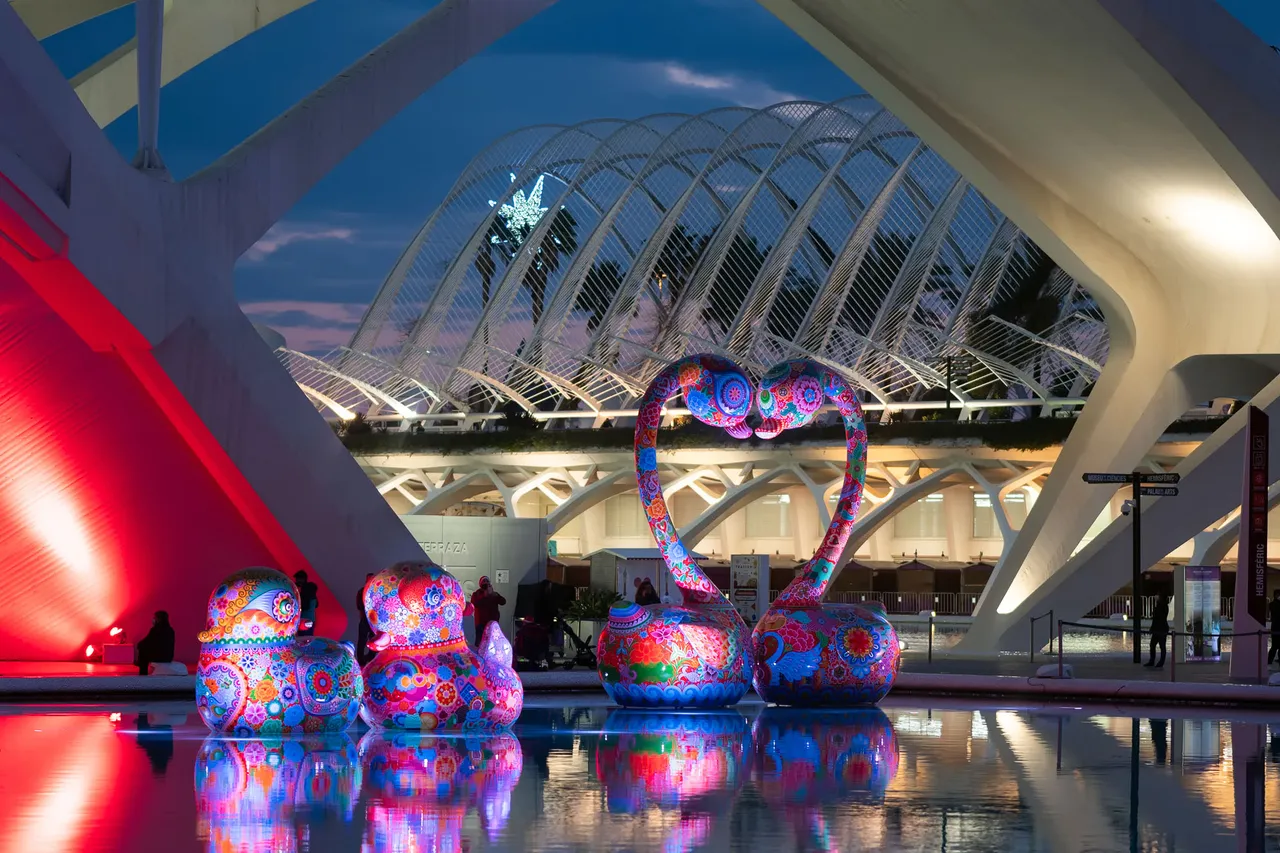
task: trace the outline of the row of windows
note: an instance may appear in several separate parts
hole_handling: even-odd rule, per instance
[[[943,494],[934,493],[910,505],[895,516],[893,522],[894,537],[904,539],[947,539]],[[767,496],[748,505],[745,510],[745,523],[748,536],[755,538],[786,538],[792,536],[789,494]],[[605,536],[622,538],[649,536],[649,529],[638,496],[625,494],[612,497],[605,502]],[[976,539],[1000,539],[1001,535],[990,497],[985,493],[974,492],[973,497],[972,535]],[[1013,529],[1021,528],[1031,504],[1026,492],[1016,490],[1005,497],[1004,505]],[[828,498],[833,508],[838,498],[838,494]]]

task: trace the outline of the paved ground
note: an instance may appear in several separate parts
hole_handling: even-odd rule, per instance
[[[1175,668],[1169,659],[1162,668],[1149,668],[1133,663],[1130,657],[1080,654],[1064,656],[1064,663],[1072,666],[1075,678],[1106,679],[1137,681],[1203,683],[1229,683],[1229,666],[1227,659],[1213,663],[1188,663],[1179,665]],[[1037,655],[1033,664],[1027,655],[973,658],[936,655],[931,663],[922,655],[908,653],[903,660],[903,670],[925,673],[1031,677],[1043,666],[1057,667],[1057,656]]]

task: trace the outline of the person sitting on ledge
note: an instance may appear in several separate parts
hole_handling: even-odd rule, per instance
[[[145,637],[137,643],[137,662],[140,674],[148,675],[150,663],[171,663],[174,657],[175,633],[169,622],[169,614],[165,611],[155,611],[152,627]]]

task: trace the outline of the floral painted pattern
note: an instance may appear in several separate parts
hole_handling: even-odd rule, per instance
[[[312,734],[344,731],[357,717],[364,688],[362,676],[350,647],[325,638],[295,638],[299,621],[298,593],[293,583],[285,574],[270,568],[250,568],[230,576],[210,597],[206,627],[200,634],[201,651],[196,673],[197,710],[210,730],[242,737],[263,735]]]
[[[462,585],[444,569],[427,559],[396,564],[370,578],[363,593],[368,616],[382,649],[364,668],[365,700],[361,715],[370,726],[427,731],[438,729],[484,730],[511,726],[523,708],[523,685],[512,667],[511,647],[496,622],[488,625],[478,653],[466,643],[462,623],[465,601]]]

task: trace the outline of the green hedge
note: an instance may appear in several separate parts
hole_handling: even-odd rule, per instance
[[[635,433],[631,428],[557,429],[440,433],[383,432],[377,430],[341,436],[349,450],[356,455],[417,452],[446,454],[479,451],[555,451],[631,449]],[[1074,419],[1037,418],[1013,422],[907,421],[885,425],[873,424],[868,428],[870,443],[883,444],[897,440],[916,442],[969,440],[997,450],[1038,450],[1064,442],[1074,424]],[[658,445],[661,449],[694,448],[730,448],[746,446],[814,444],[840,445],[844,438],[843,426],[836,424],[789,431],[768,442],[755,438],[739,441],[720,430],[697,423],[661,430]],[[1226,419],[1177,421],[1168,428],[1167,435],[1193,435],[1210,433]]]

